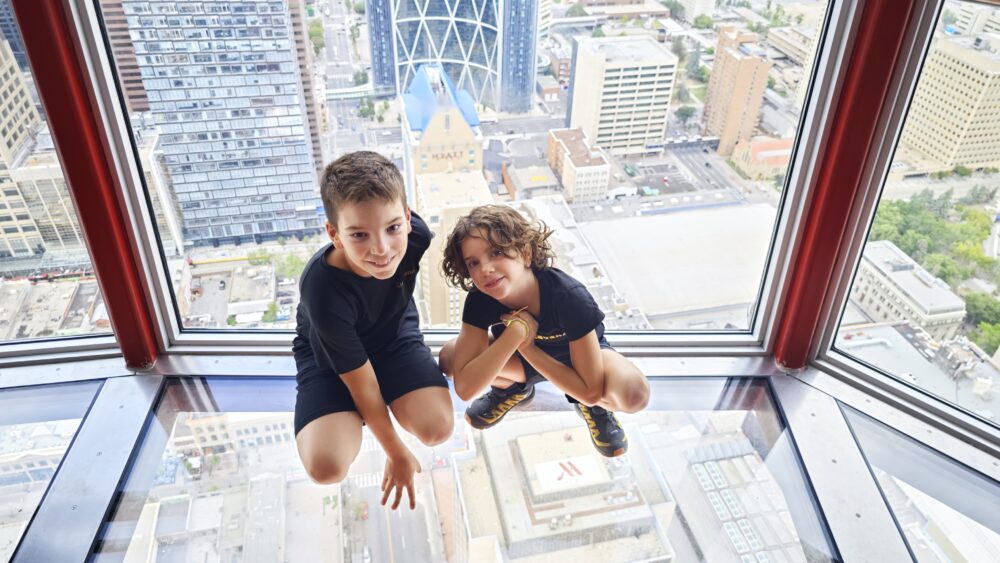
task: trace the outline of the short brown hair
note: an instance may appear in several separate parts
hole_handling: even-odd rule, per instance
[[[392,203],[399,200],[406,209],[406,199],[403,179],[397,167],[385,157],[373,151],[357,151],[343,155],[328,165],[324,170],[320,186],[321,196],[329,224],[337,227],[337,211],[345,203],[362,203],[370,201],[381,201]]]
[[[545,268],[553,266],[554,254],[548,239],[554,232],[541,221],[528,222],[518,211],[510,207],[499,205],[485,205],[474,208],[466,215],[460,218],[447,239],[444,250],[443,273],[451,285],[470,291],[474,288],[461,251],[462,242],[471,236],[476,236],[475,231],[481,231],[492,246],[499,249],[511,258],[530,256],[532,268]]]

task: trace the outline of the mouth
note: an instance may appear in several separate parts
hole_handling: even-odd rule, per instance
[[[496,289],[505,278],[503,277],[498,277],[484,284],[483,289]]]
[[[366,259],[366,263],[372,267],[378,269],[383,269],[387,267],[391,264],[395,257],[389,258],[383,261],[367,260]]]

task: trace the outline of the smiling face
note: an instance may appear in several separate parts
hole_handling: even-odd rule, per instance
[[[513,257],[507,255],[501,249],[490,244],[482,230],[476,230],[461,242],[462,258],[473,283],[480,291],[501,302],[513,294],[518,294],[530,273],[530,258],[517,255]]]
[[[392,202],[372,200],[359,203],[345,203],[340,208],[337,216],[339,228],[327,223],[327,231],[336,248],[336,252],[342,251],[346,266],[354,273],[363,277],[374,277],[378,279],[388,279],[394,275],[407,249],[408,235],[411,231],[410,212],[399,199]]]

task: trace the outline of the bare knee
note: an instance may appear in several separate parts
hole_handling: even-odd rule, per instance
[[[456,340],[452,339],[443,345],[439,353],[438,358],[439,367],[445,375],[450,376],[455,375],[452,373],[455,344]]]
[[[318,484],[333,484],[342,482],[347,476],[350,464],[328,457],[319,456],[312,459],[303,459],[303,463],[306,471],[310,478]]]
[[[435,421],[431,423],[425,424],[414,432],[415,436],[424,444],[428,446],[433,446],[438,445],[446,441],[451,437],[454,427],[454,417],[450,416],[445,416],[435,417]]]
[[[633,413],[641,411],[647,407],[650,397],[650,388],[648,382],[642,373],[637,371],[635,375],[631,379],[630,383],[626,386],[622,405],[624,412]]]

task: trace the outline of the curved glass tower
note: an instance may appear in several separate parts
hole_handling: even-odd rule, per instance
[[[503,111],[522,112],[530,109],[535,72],[533,63],[536,49],[538,0],[369,0],[368,12],[374,76],[377,86],[394,86],[398,92],[404,92],[416,74],[418,66],[439,63],[459,90],[467,90],[477,103]],[[393,50],[391,62],[387,48],[390,44]]]

